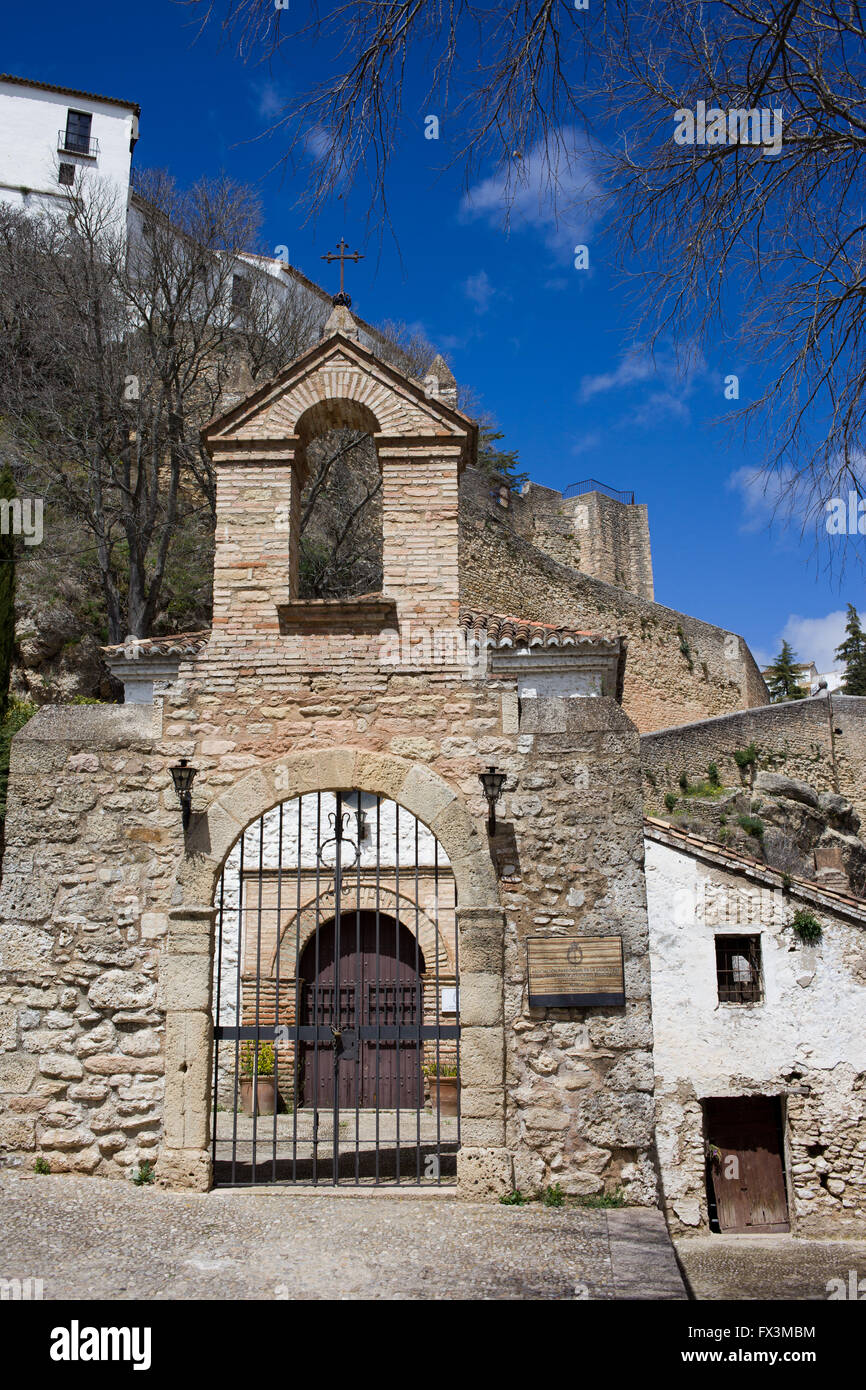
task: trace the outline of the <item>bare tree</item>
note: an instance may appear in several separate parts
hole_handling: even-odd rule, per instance
[[[246,60],[268,60],[287,42],[294,56],[315,42],[319,53],[335,55],[324,80],[298,95],[281,118],[289,160],[318,154],[309,195],[315,211],[343,184],[364,176],[370,183],[370,204],[387,220],[387,172],[407,118],[419,122],[425,110],[447,113],[452,133],[459,130],[454,158],[468,179],[491,160],[500,169],[504,213],[526,186],[565,215],[588,193],[568,172],[577,147],[603,179],[623,268],[639,286],[636,322],[651,342],[668,333],[685,348],[731,325],[748,359],[772,366],[765,394],[742,411],[743,424],[761,424],[769,462],[814,517],[828,498],[849,485],[864,491],[863,411],[866,382],[862,336],[866,299],[863,197],[866,142],[865,17],[857,0],[664,0],[651,7],[628,0],[593,0],[585,11],[558,0],[508,0],[497,8],[460,0],[348,0],[297,24],[268,0],[198,0],[204,22],[219,20]],[[675,114],[699,103],[724,112],[778,112],[783,130],[778,154],[747,137],[685,146],[674,141]],[[422,64],[430,79],[419,106],[406,111],[407,83]]]

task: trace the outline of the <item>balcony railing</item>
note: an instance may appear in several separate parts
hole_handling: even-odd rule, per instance
[[[94,159],[98,157],[99,149],[98,140],[94,137],[84,137],[62,130],[58,134],[58,153],[72,153],[81,156]]]

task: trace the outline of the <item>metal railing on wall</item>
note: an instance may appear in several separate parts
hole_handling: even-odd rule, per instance
[[[595,479],[587,479],[566,488],[563,494],[563,498],[570,498],[592,492],[600,492],[609,497],[622,503],[629,505],[635,505],[635,495],[633,491],[627,490],[617,490]]]

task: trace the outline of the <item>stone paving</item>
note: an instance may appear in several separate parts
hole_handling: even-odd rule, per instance
[[[677,1239],[676,1249],[693,1297],[697,1299],[827,1301],[831,1291],[838,1293],[838,1284],[828,1289],[831,1280],[843,1280],[846,1300],[849,1296],[851,1270],[864,1282],[859,1296],[866,1299],[866,1241],[801,1239],[788,1235],[718,1235]]]
[[[0,1278],[42,1278],[45,1299],[413,1299],[546,1300],[685,1299],[686,1295],[661,1213],[649,1209],[592,1210],[463,1202],[431,1191],[423,1195],[298,1193],[282,1189],[181,1194],[91,1177],[29,1175],[0,1173]]]

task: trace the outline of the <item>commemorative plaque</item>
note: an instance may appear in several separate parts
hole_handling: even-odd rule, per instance
[[[529,1006],[562,1008],[625,1004],[622,940],[620,936],[599,937],[531,937],[527,943]]]

